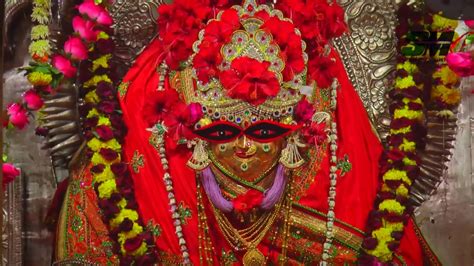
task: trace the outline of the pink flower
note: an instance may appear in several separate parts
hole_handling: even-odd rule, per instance
[[[188,108],[190,115],[190,123],[193,124],[197,123],[203,116],[203,114],[202,107],[200,103],[190,103],[187,108]]]
[[[75,76],[77,71],[77,70],[68,59],[63,56],[59,55],[57,55],[53,57],[52,62],[53,66],[57,69],[67,78],[71,78]]]
[[[313,106],[306,99],[302,99],[296,106],[295,108],[294,115],[296,121],[300,123],[304,123],[309,122],[312,118],[314,114],[315,110]]]
[[[20,174],[20,170],[13,165],[13,164],[8,163],[4,163],[2,164],[3,182],[3,187],[15,180]]]
[[[40,109],[44,104],[44,102],[40,95],[34,90],[32,89],[27,91],[23,94],[23,98],[24,102],[28,108],[35,111]]]
[[[446,57],[446,61],[449,67],[457,74],[462,77],[471,76],[469,75],[474,75],[474,63],[472,54],[468,52],[456,52],[454,53],[449,53]]]
[[[102,6],[98,5],[95,4],[93,0],[87,0],[82,3],[82,4],[78,6],[79,13],[83,15],[87,15],[90,19],[94,20],[98,23],[105,26],[109,26],[113,24],[113,20],[109,13]]]
[[[71,55],[72,59],[77,60],[83,60],[87,59],[88,56],[88,52],[86,47],[82,41],[81,38],[77,37],[70,37],[68,41],[65,42],[64,47],[65,52]]]
[[[85,20],[81,17],[79,16],[75,16],[77,17],[74,17],[72,22],[74,31],[79,34],[82,38],[89,42],[91,42],[96,41],[98,34],[98,30],[97,32],[94,28],[95,25],[94,22]]]
[[[474,29],[474,20],[467,20],[463,22],[471,29]]]
[[[17,103],[11,103],[7,108],[7,113],[9,117],[9,122],[14,126],[19,129],[23,129],[29,122],[27,111],[21,104]]]

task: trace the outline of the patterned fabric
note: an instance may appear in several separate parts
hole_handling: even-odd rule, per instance
[[[96,195],[92,183],[92,178],[88,166],[82,165],[71,171],[70,182],[61,211],[57,230],[56,261],[78,261],[89,264],[106,265],[118,265],[118,261],[113,252],[113,244],[109,238],[107,229],[101,218]]]

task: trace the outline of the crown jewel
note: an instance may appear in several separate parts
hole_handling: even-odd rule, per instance
[[[281,12],[266,5],[259,5],[254,1],[246,1],[240,6],[234,6],[230,9],[220,12],[216,19],[209,21],[204,29],[199,33],[199,38],[193,45],[194,54],[191,56],[192,70],[188,70],[187,81],[189,101],[201,103],[206,114],[212,119],[229,118],[238,119],[246,114],[250,114],[261,119],[278,119],[283,116],[291,115],[294,107],[302,98],[301,90],[308,90],[306,83],[306,66],[309,58],[305,52],[306,46],[299,31],[295,27],[290,19],[285,18]]]

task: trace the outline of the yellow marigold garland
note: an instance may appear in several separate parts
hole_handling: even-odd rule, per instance
[[[440,60],[437,67],[432,76],[434,83],[431,93],[432,108],[438,111],[438,116],[442,118],[446,118],[453,115],[452,110],[457,107],[461,99],[461,93],[458,87],[459,83],[459,76],[449,68],[445,60]],[[455,30],[459,21],[445,18],[438,14],[433,16],[433,23],[431,26],[431,30],[444,31]]]
[[[130,201],[134,201],[133,195],[122,195],[119,181],[130,177],[123,172],[128,170],[128,166],[121,161],[122,148],[120,139],[115,136],[116,132],[122,130],[111,122],[111,115],[119,115],[116,111],[112,114],[106,112],[99,107],[103,101],[116,101],[115,85],[107,71],[111,71],[112,54],[101,54],[92,47],[91,52],[97,55],[88,61],[88,70],[94,74],[83,83],[85,105],[90,107],[86,115],[87,119],[85,123],[92,127],[86,130],[85,134],[88,138],[87,145],[91,152],[92,174],[100,205],[103,210],[111,232],[116,232],[111,236],[117,241],[121,258],[121,263],[126,264],[138,261],[146,261],[153,262],[156,258],[155,249],[150,247],[154,244],[150,233],[146,231],[141,221],[137,210],[130,208]],[[100,86],[113,90],[112,97],[100,95],[96,89]],[[109,40],[110,36],[103,30],[98,35],[98,41]],[[116,170],[118,168],[126,168],[122,171]],[[135,244],[129,245],[129,241]],[[105,75],[103,70],[107,70]],[[112,154],[111,158],[107,157]],[[132,206],[136,206],[135,202]]]
[[[403,57],[397,65],[397,76],[394,83],[394,89],[389,93],[394,101],[391,107],[392,119],[389,142],[389,148],[381,162],[382,186],[377,199],[376,206],[369,220],[369,232],[363,243],[364,253],[361,258],[361,264],[377,262],[390,263],[393,259],[393,255],[397,248],[403,235],[404,225],[412,211],[411,207],[408,203],[410,187],[419,173],[419,162],[416,152],[423,140],[425,133],[424,124],[425,120],[423,99],[425,90],[431,92],[431,99],[424,99],[435,103],[439,111],[438,115],[444,117],[454,114],[450,110],[460,102],[460,93],[455,87],[458,82],[458,78],[444,63],[430,74],[431,69],[436,65],[435,60],[444,59],[439,55],[430,55],[435,58],[418,58],[416,62]],[[433,31],[439,31],[454,30],[457,25],[457,21],[447,19],[437,14],[433,16],[431,24],[424,24],[425,14],[413,11],[405,6],[400,10],[401,18],[407,19],[407,25],[417,25]],[[423,75],[435,81],[432,87],[429,86],[431,82],[424,83]],[[403,40],[406,33],[397,31],[399,40]],[[422,74],[417,64],[424,65]]]
[[[410,209],[407,205],[407,200],[409,196],[409,189],[413,182],[418,168],[416,153],[418,146],[423,140],[423,132],[419,130],[423,125],[425,120],[423,98],[423,91],[425,87],[423,80],[423,74],[416,62],[404,58],[396,65],[397,73],[394,83],[394,87],[390,94],[393,101],[390,109],[392,116],[392,120],[388,142],[389,146],[381,161],[381,172],[382,186],[377,198],[374,209],[369,218],[369,230],[363,244],[363,254],[359,260],[364,265],[375,261],[387,263],[393,260],[394,252],[398,247],[400,239],[403,234],[404,226]],[[398,35],[400,40],[405,36]],[[416,18],[419,16],[411,16]]]

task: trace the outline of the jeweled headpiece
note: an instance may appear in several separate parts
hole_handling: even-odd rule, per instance
[[[225,120],[240,123],[243,116],[251,116],[252,120],[270,119],[275,120],[292,115],[294,107],[302,98],[302,91],[311,89],[306,84],[306,68],[308,57],[305,52],[305,44],[298,29],[294,26],[290,19],[284,18],[282,12],[267,5],[258,5],[253,1],[247,1],[241,6],[235,6],[219,13],[216,19],[210,20],[199,35],[199,39],[194,43],[193,48],[194,53],[190,59],[192,70],[188,70],[191,78],[187,83],[187,101],[200,103],[206,116],[213,120]]]

